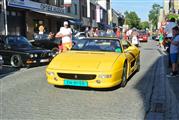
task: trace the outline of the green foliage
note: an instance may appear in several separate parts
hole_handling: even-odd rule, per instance
[[[173,14],[171,13],[167,15],[166,18],[170,20],[172,18],[176,18],[174,19],[179,20],[179,15],[177,14]]]
[[[129,25],[129,28],[139,28],[140,20],[140,19],[136,13],[132,11],[132,12],[125,11],[127,12],[124,13],[125,17],[125,24]]]
[[[149,16],[149,22],[150,20],[153,25],[155,30],[157,28],[158,20],[160,9],[160,5],[156,4],[153,4],[152,8],[149,13],[148,18]]]
[[[139,29],[143,29],[143,30],[147,28],[149,28],[149,23],[146,21],[142,22],[141,22],[139,26]]]

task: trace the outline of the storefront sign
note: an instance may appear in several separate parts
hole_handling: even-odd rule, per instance
[[[41,10],[51,12],[59,13],[63,13],[64,15],[64,9],[62,8],[58,8],[60,7],[53,6],[46,4],[41,4],[40,7]]]
[[[64,8],[54,6],[46,4],[35,2],[28,0],[9,0],[8,2],[8,6],[21,8],[33,10],[38,10],[49,13],[57,13],[64,14]]]

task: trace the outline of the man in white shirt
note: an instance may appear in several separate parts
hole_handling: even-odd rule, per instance
[[[172,28],[173,28],[178,25],[175,23],[175,18],[171,18],[171,19],[167,24],[165,28],[166,36],[168,38],[172,38],[173,36],[172,32]]]
[[[167,24],[164,31],[165,31],[166,35],[165,37],[168,39],[167,46],[165,46],[169,49],[167,49],[168,55],[168,62],[169,66],[168,64],[169,68],[171,65],[170,52],[170,40],[171,40],[173,36],[172,32],[172,28],[173,28],[178,25],[175,23],[175,18],[171,18],[169,22]]]
[[[72,47],[72,32],[71,28],[68,27],[68,23],[66,20],[64,23],[64,27],[61,27],[60,30],[56,35],[57,38],[61,37],[62,39],[62,51],[64,52],[71,49]]]

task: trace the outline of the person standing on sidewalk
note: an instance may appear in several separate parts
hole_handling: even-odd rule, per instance
[[[166,35],[166,37],[165,35],[166,39],[167,47],[166,47],[168,54],[168,66],[170,67],[171,66],[170,53],[170,41],[173,36],[172,32],[172,28],[178,25],[175,23],[175,18],[171,18],[169,22],[168,21],[164,31]]]
[[[170,57],[172,65],[172,69],[171,73],[166,76],[169,77],[173,77],[177,76],[178,73],[177,68],[177,61],[179,50],[179,27],[177,26],[172,29],[173,37],[170,41],[171,45],[170,46]]]
[[[68,27],[68,23],[66,20],[64,23],[64,27],[61,27],[59,32],[57,33],[55,37],[58,38],[62,38],[62,52],[64,52],[71,49],[72,47],[72,32],[71,28]]]

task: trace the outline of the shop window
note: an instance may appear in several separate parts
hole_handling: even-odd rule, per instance
[[[71,7],[68,7],[67,10],[68,13],[71,13]]]

